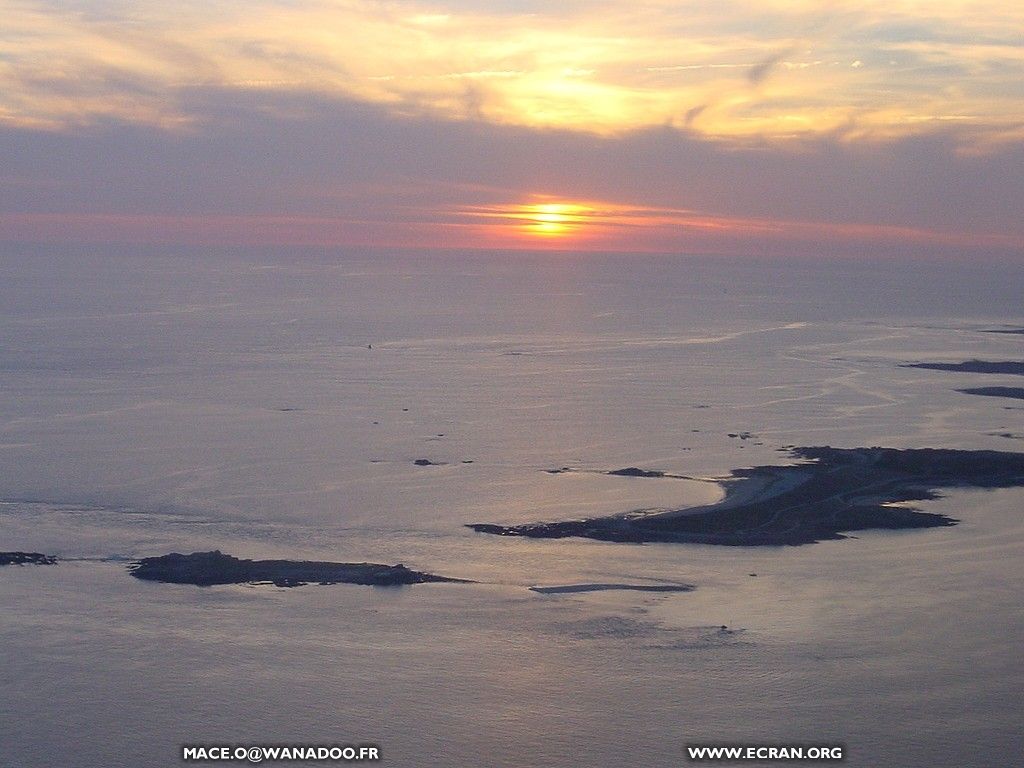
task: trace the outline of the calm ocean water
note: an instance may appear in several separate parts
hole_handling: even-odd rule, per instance
[[[187,743],[375,743],[391,766],[679,766],[692,742],[845,744],[850,766],[1004,766],[1024,753],[1020,724],[1024,489],[951,492],[920,507],[959,518],[960,526],[899,533],[867,532],[846,540],[794,548],[742,548],[506,539],[475,534],[463,524],[532,522],[706,503],[721,495],[714,483],[543,472],[565,466],[596,471],[635,466],[711,478],[745,466],[787,462],[784,445],[1023,449],[1024,402],[956,393],[961,386],[1021,385],[1020,377],[899,368],[901,361],[1020,360],[1024,336],[984,331],[1024,325],[1024,268],[994,264],[803,261],[559,254],[213,254],[162,256],[33,253],[0,257],[0,550],[35,549],[71,559],[57,566],[1,570],[0,760],[19,766],[173,766]],[[389,589],[346,586],[198,588],[138,582],[125,574],[125,558],[216,548],[238,556],[390,562],[482,583]],[[600,582],[661,583],[694,583],[692,593],[603,592],[539,596],[528,586]]]

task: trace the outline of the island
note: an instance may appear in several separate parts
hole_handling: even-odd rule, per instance
[[[49,565],[56,564],[57,558],[53,556],[35,552],[29,552],[14,551],[10,552],[0,552],[0,566],[9,565]]]
[[[905,503],[938,498],[938,488],[1004,488],[1024,485],[1024,454],[982,450],[863,448],[789,447],[794,464],[737,469],[720,481],[726,493],[719,503],[671,511],[640,511],[590,519],[505,526],[487,523],[475,523],[467,526],[480,533],[538,538],[582,537],[613,542],[646,543],[694,543],[737,546],[798,545],[847,538],[849,532],[871,529],[909,529],[956,525],[958,521],[942,514],[920,512]]]
[[[609,471],[606,474],[614,476],[619,476],[645,478],[666,478],[666,472],[659,470],[646,470],[635,467],[628,467],[626,468]]]
[[[1024,399],[1024,388],[1019,387],[999,386],[990,386],[986,387],[982,387],[958,389],[957,391],[967,394],[994,397],[1001,397],[1015,399]]]
[[[143,580],[200,586],[269,583],[279,587],[296,587],[311,583],[325,585],[342,583],[375,586],[397,586],[433,582],[469,583],[465,580],[414,571],[401,564],[391,565],[372,563],[344,563],[317,561],[273,560],[253,560],[241,559],[216,551],[187,554],[172,553],[162,556],[143,558],[129,565],[130,575]]]
[[[986,361],[974,359],[957,363],[944,363],[930,362],[908,363],[899,366],[903,368],[912,368],[945,371],[990,374],[1024,375],[1024,361]]]
[[[692,479],[687,476],[672,474],[662,470],[643,469],[634,466],[611,470],[593,470],[577,469],[567,466],[543,470],[545,473],[554,475],[576,473],[593,473],[611,476],[636,478],[673,479]]]

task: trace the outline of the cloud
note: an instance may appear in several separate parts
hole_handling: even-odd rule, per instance
[[[787,50],[775,53],[751,67],[747,72],[746,76],[748,81],[753,85],[760,85],[782,61],[793,50]]]
[[[501,221],[467,217],[466,210],[509,210],[539,199],[585,203],[597,211],[577,233],[586,246],[740,250],[851,247],[1021,251],[1024,149],[1024,57],[1015,34],[1024,24],[1024,6],[959,0],[837,0],[724,0],[713,7],[697,0],[568,0],[558,5],[531,0],[244,0],[163,4],[151,0],[0,0],[0,156],[0,239],[126,238],[130,240],[331,243],[502,243]]]
[[[798,242],[805,248],[857,244],[1011,251],[1024,241],[1018,201],[1024,198],[1024,147],[1009,144],[986,154],[962,154],[955,130],[872,145],[852,144],[835,135],[789,147],[768,143],[737,148],[687,131],[661,127],[602,137],[568,131],[394,116],[389,109],[352,101],[325,101],[317,94],[198,90],[181,96],[187,109],[202,116],[202,130],[170,132],[148,126],[115,122],[69,133],[22,129],[0,130],[0,154],[12,160],[0,181],[0,240],[118,237],[145,241],[147,226],[158,242],[210,238],[222,226],[218,239],[248,242],[245,232],[277,232],[262,239],[324,244],[352,242],[493,244],[498,233],[462,216],[459,211],[482,206],[507,207],[539,198],[587,202],[615,213],[601,233],[605,240],[587,245],[690,250]]]
[[[29,0],[0,0],[5,21],[0,36],[0,119],[11,124],[63,128],[115,119],[176,129],[201,121],[183,96],[195,89],[283,90],[375,104],[398,114],[487,121],[495,124],[564,129],[608,135],[683,121],[695,105],[712,105],[690,127],[718,140],[786,139],[830,134],[853,121],[859,126],[849,140],[871,140],[932,132],[923,115],[972,115],[971,143],[1014,140],[1024,117],[1019,89],[1024,63],[1016,33],[1024,24],[1024,6],[964,0],[925,3],[919,0],[840,2],[724,0],[713,8],[697,0],[600,0],[542,4],[533,0],[442,0],[383,3],[367,0],[231,0],[213,5],[187,0],[178,3]],[[465,81],[486,83],[486,91],[466,92]]]

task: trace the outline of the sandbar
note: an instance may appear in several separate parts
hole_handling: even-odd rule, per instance
[[[672,584],[644,585],[609,583],[589,583],[585,584],[545,586],[530,586],[531,591],[542,594],[567,594],[617,590],[665,593],[688,592],[692,591],[696,588],[692,585]]]

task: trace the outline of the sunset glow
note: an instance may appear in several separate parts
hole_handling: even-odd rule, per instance
[[[569,235],[583,227],[588,209],[583,206],[563,203],[542,203],[523,207],[523,211],[520,215],[524,218],[526,231],[532,234],[543,237],[563,237]]]
[[[543,204],[534,206],[534,210],[527,212],[532,221],[527,225],[532,233],[544,236],[560,236],[569,233],[573,221],[567,213],[567,207],[560,204]]]
[[[826,251],[930,242],[1014,252],[1024,240],[1018,201],[1024,197],[1024,147],[1024,60],[1017,33],[1024,25],[1024,6],[965,0],[835,3],[733,0],[712,8],[698,0],[542,4],[529,0],[447,0],[383,3],[366,0],[257,0],[253,3],[116,3],[105,0],[0,0],[0,153],[0,241],[73,242],[76,237],[114,242],[276,242],[388,246],[559,248],[782,253],[822,232]]]
[[[585,241],[593,242],[601,239],[615,223],[614,214],[615,206],[590,203],[559,201],[549,201],[541,201],[466,208],[455,213],[457,217],[472,221],[483,221],[480,231],[486,232],[492,241],[515,241],[521,238],[526,242],[563,241],[563,245]]]

